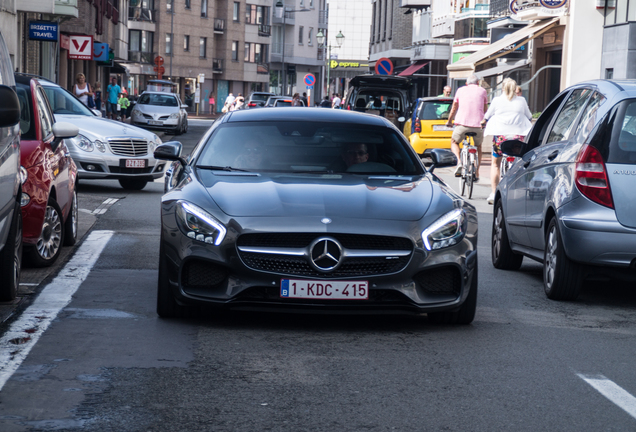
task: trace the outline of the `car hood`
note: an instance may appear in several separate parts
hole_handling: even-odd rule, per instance
[[[55,114],[55,118],[57,122],[68,122],[78,127],[81,134],[92,140],[98,139],[103,140],[110,137],[125,137],[146,139],[150,141],[154,141],[158,139],[155,134],[146,130],[120,122],[103,118],[78,115]]]
[[[397,179],[395,177],[338,175],[320,176],[279,175],[270,177],[249,175],[215,174],[209,171],[198,170],[202,184],[206,187],[209,194],[223,212],[233,217],[279,217],[312,216],[344,217],[358,219],[372,219],[414,221],[421,219],[431,204],[433,192],[433,185],[427,176],[402,177]]]

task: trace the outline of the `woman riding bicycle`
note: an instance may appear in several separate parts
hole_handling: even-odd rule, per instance
[[[500,165],[503,155],[500,147],[501,143],[507,139],[523,139],[530,129],[532,115],[524,97],[516,95],[517,84],[513,79],[507,78],[503,82],[503,89],[502,95],[494,98],[484,117],[484,123],[487,122],[483,135],[493,135],[493,144],[491,168],[491,182],[492,192],[487,199],[488,204],[494,204],[495,192],[500,179]]]

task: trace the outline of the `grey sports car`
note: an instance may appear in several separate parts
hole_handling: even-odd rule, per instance
[[[502,143],[502,152],[518,158],[503,178],[496,192],[492,234],[492,263],[499,269],[519,269],[525,256],[543,262],[544,289],[548,298],[556,300],[575,300],[585,279],[616,278],[636,282],[636,201],[633,196],[636,185],[636,82],[598,80],[574,85],[558,95],[543,112],[524,142],[515,140]]]
[[[448,150],[436,149],[432,155],[434,166],[427,171],[400,131],[382,117],[338,110],[280,108],[276,110],[248,110],[229,113],[218,120],[203,137],[187,161],[181,157],[181,143],[167,142],[155,149],[155,158],[177,161],[169,183],[170,191],[162,197],[160,255],[157,312],[162,317],[184,316],[191,305],[204,304],[234,309],[344,313],[426,313],[433,322],[468,324],[474,319],[477,297],[477,212],[431,172],[436,167],[456,165],[456,157]]]

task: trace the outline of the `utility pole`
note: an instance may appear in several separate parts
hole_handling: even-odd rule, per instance
[[[172,79],[172,65],[173,61],[174,41],[174,33],[173,29],[174,19],[174,0],[170,0],[171,2],[171,22],[170,43],[170,69],[169,71],[171,81]]]

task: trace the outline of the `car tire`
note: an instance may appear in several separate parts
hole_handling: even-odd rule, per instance
[[[547,297],[552,300],[575,300],[578,296],[581,286],[583,282],[582,267],[578,264],[569,259],[566,255],[556,218],[552,218],[548,226],[546,234],[543,269],[544,289]]]
[[[144,189],[144,188],[148,182],[147,180],[137,179],[131,178],[133,179],[119,179],[119,184],[120,182],[121,187],[127,190],[140,190]]]
[[[428,314],[428,321],[437,324],[452,324],[467,325],[471,323],[474,319],[476,311],[478,287],[478,266],[476,261],[475,267],[473,271],[469,294],[461,306],[459,310],[451,312],[437,312]]]
[[[22,215],[20,203],[16,202],[9,232],[5,246],[0,253],[0,301],[6,302],[14,300],[17,296],[20,278],[22,263],[22,254],[23,244],[22,237],[23,233],[22,226]],[[18,196],[22,195],[19,192]]]
[[[53,198],[49,198],[45,213],[41,234],[36,244],[29,248],[29,262],[36,267],[47,267],[52,265],[58,258],[61,252],[64,235],[64,223],[62,211],[58,204]]]
[[[507,233],[502,203],[500,199],[496,204],[493,214],[492,234],[491,245],[491,253],[492,263],[495,268],[503,270],[517,270],[521,267],[523,260],[523,256],[512,251]]]
[[[73,246],[77,242],[78,234],[78,221],[79,217],[78,205],[77,192],[75,189],[72,197],[72,201],[70,210],[64,225],[64,246]]]
[[[158,315],[163,318],[182,318],[187,316],[188,308],[177,303],[172,293],[167,270],[167,259],[164,250],[163,241],[161,241],[159,255],[159,265],[157,291],[157,306],[156,310]]]

